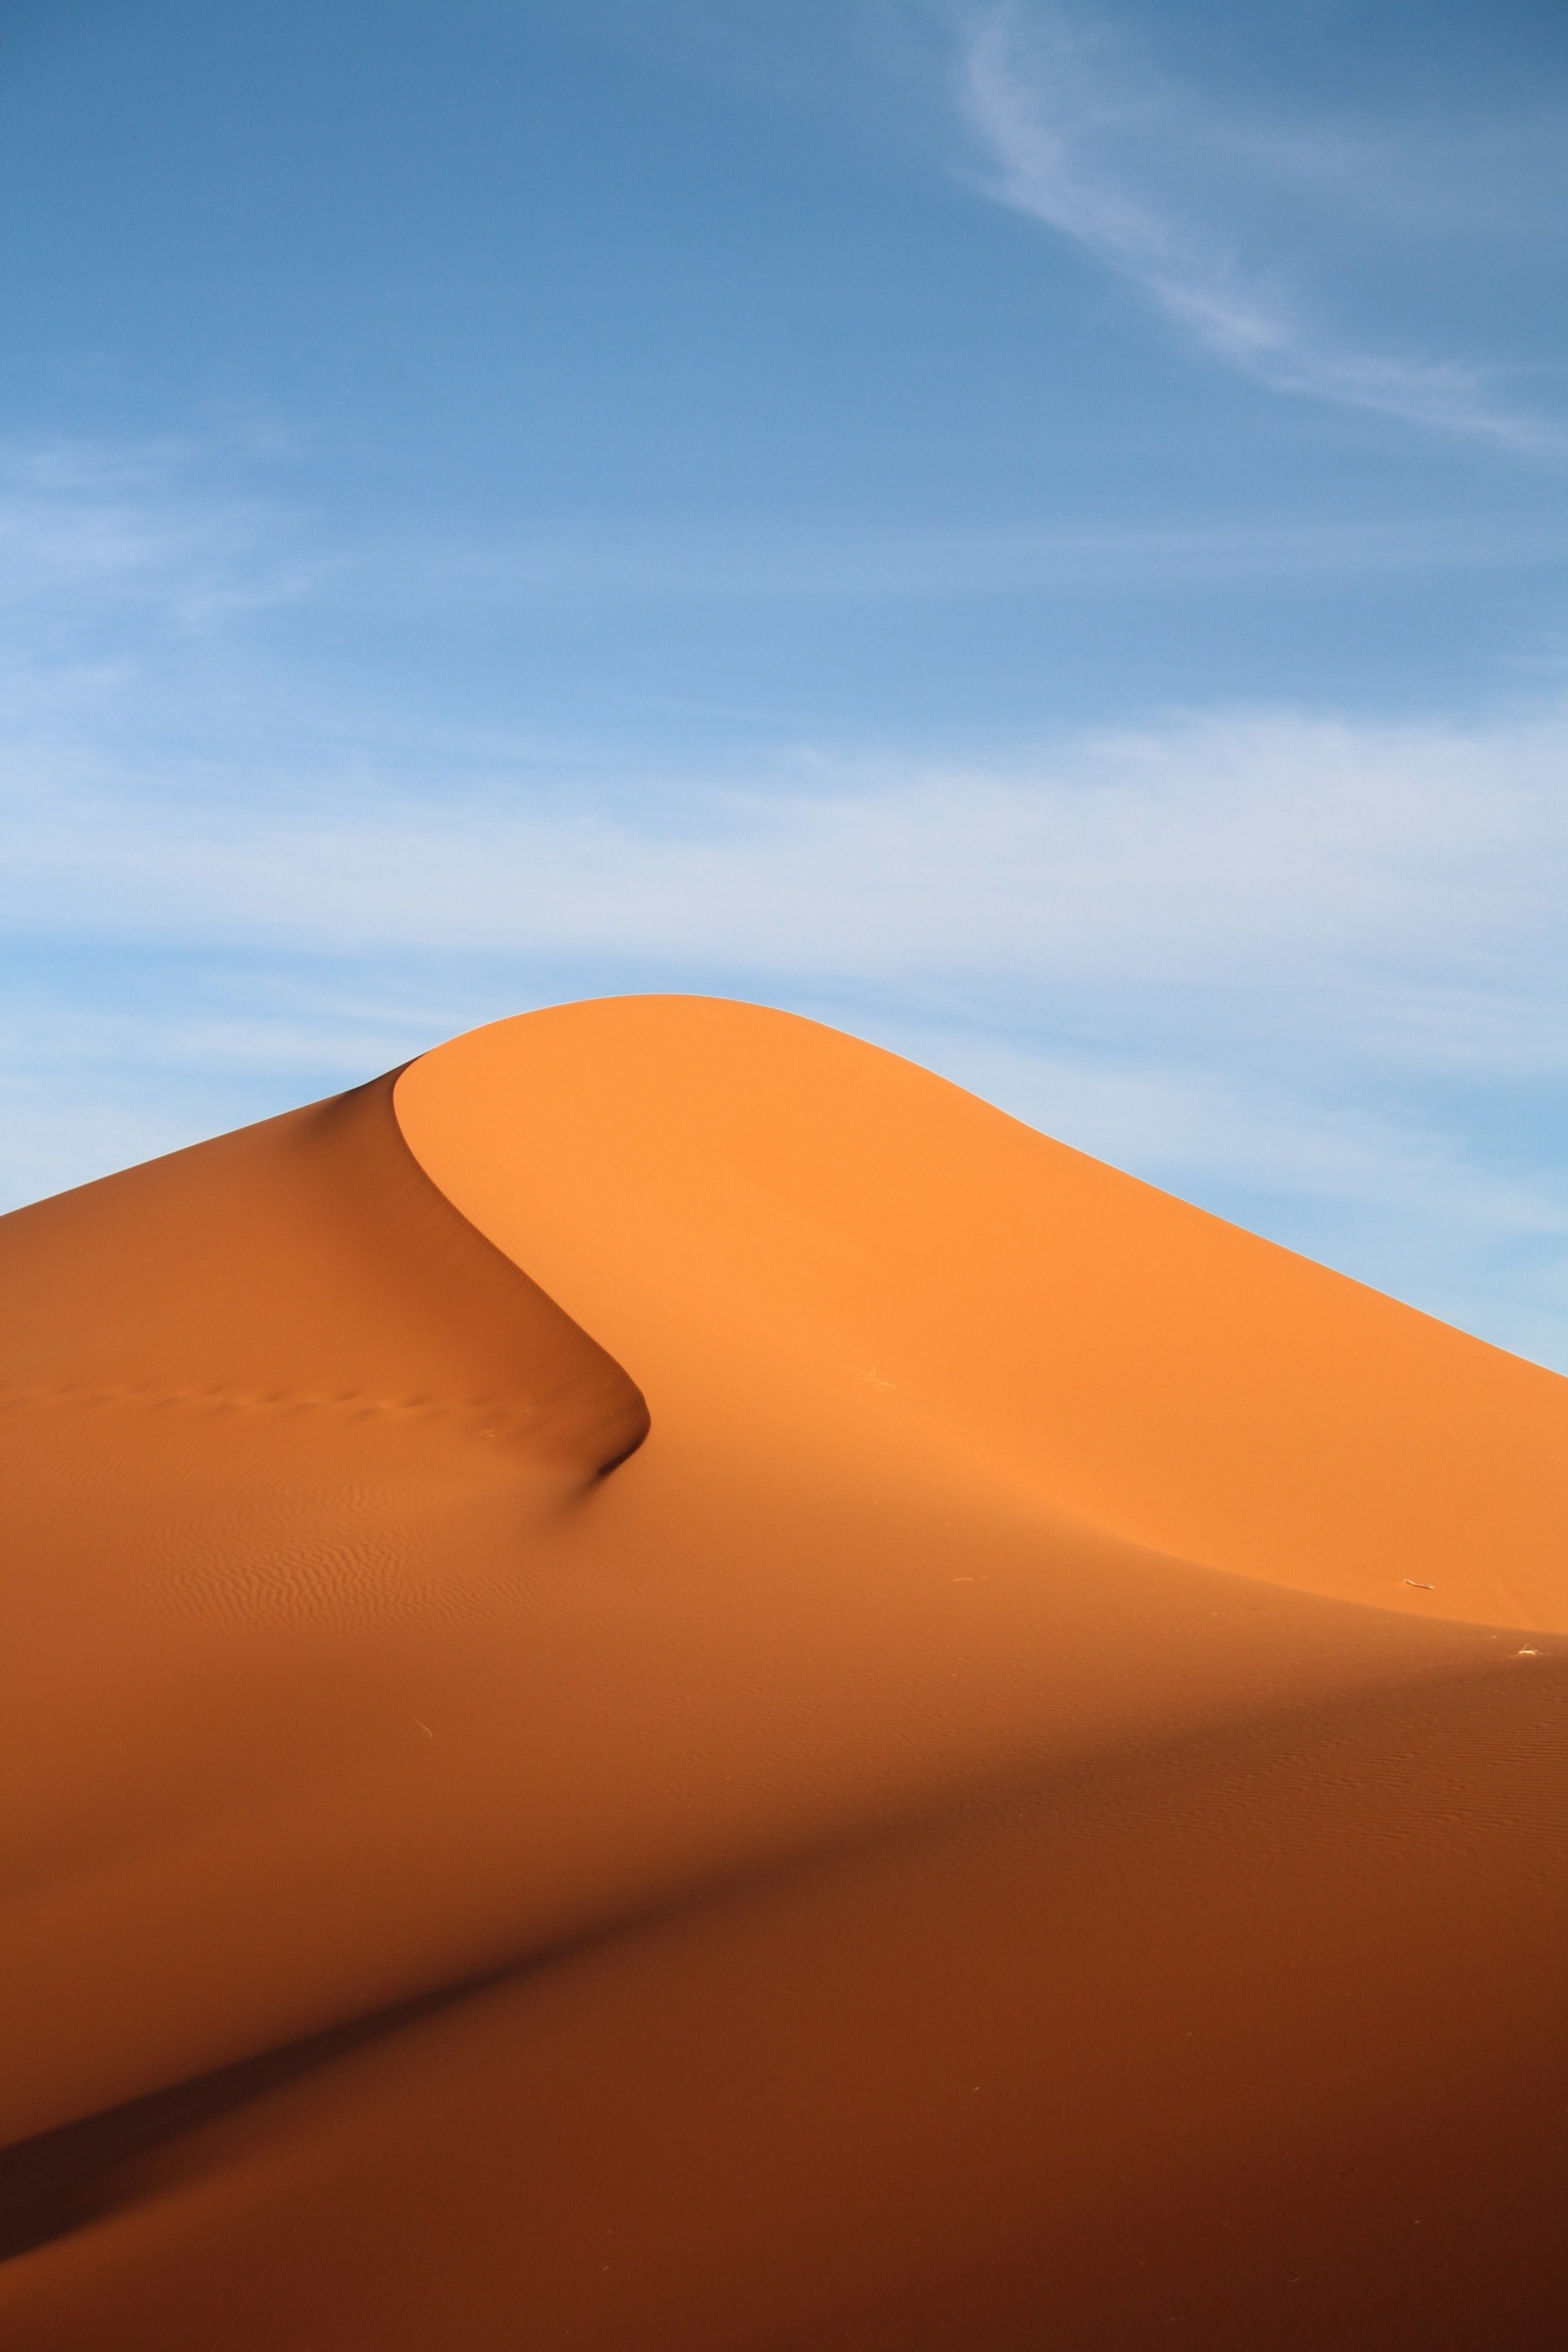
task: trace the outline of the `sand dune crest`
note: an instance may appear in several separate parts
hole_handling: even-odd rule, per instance
[[[226,2352],[802,2348],[1512,2347],[1558,2341],[1568,2303],[1555,2207],[1568,2163],[1568,1853],[1567,1384],[1086,1160],[893,1057],[788,1015],[696,999],[570,1006],[475,1033],[359,1093],[64,1197],[0,1225],[0,1263],[16,1277],[14,1870],[7,1883],[11,2231],[0,2309],[21,2352],[212,2344]]]

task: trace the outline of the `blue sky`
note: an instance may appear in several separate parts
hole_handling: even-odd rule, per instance
[[[913,1054],[1048,1130],[1521,1351],[1568,1368],[1568,19],[1555,1],[976,7],[863,0],[14,0],[0,18],[0,761],[6,811],[3,1200],[13,1203],[357,1080],[481,1019],[584,993],[682,987],[790,1004]]]

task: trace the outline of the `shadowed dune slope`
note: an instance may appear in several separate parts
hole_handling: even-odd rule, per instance
[[[48,2124],[338,2018],[380,1987],[377,1954],[329,1919],[302,1933],[298,1904],[331,1887],[334,1916],[359,1895],[391,1923],[405,1844],[398,1748],[424,1745],[386,1654],[436,1623],[493,1607],[521,1529],[572,1511],[600,1471],[643,1435],[647,1407],[621,1368],[443,1199],[407,1151],[392,1112],[391,1078],[0,1219],[0,1288],[5,1292],[6,1915],[0,2007],[7,2021],[0,2115],[10,2134]]]
[[[5,1885],[7,2063],[0,2319],[22,2348],[710,2347],[1544,2347],[1568,2322],[1568,2263],[1556,2221],[1567,2157],[1567,1384],[1072,1153],[900,1060],[788,1015],[692,999],[568,1006],[472,1034],[376,1086],[0,1223],[17,1317],[11,1566],[15,1821]]]

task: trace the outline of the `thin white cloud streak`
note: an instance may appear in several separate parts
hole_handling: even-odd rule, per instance
[[[747,785],[644,778],[641,814],[534,769],[447,778],[439,801],[379,782],[219,774],[183,793],[145,775],[107,789],[79,760],[46,776],[21,759],[9,793],[7,911],[13,925],[121,939],[175,939],[372,952],[391,947],[689,958],[814,977],[1015,972],[1018,979],[1206,985],[1266,969],[1377,969],[1415,1047],[1420,983],[1507,998],[1541,956],[1561,971],[1561,908],[1568,869],[1568,714],[1552,713],[1473,727],[1357,724],[1283,713],[1233,713],[1079,740],[1001,767],[929,767],[798,752]]]
[[[179,443],[117,451],[62,444],[27,447],[0,443],[0,615],[12,642],[0,647],[0,686],[54,699],[124,670],[150,638],[213,640],[252,615],[286,608],[376,617],[482,612],[775,600],[852,604],[1038,591],[1069,595],[1168,587],[1559,564],[1562,535],[1526,519],[1373,522],[1326,518],[1264,520],[1237,516],[1126,525],[1063,524],[944,532],[758,530],[644,533],[544,527],[530,537],[431,538],[335,546],[321,520],[279,499],[204,488],[215,451]],[[81,667],[68,677],[61,669],[61,643],[84,648]],[[50,647],[47,667],[25,660],[42,643]]]
[[[426,612],[437,596],[447,610],[468,609],[779,600],[902,603],[921,599],[1035,591],[1073,596],[1112,591],[1145,594],[1181,585],[1199,586],[1561,564],[1563,538],[1548,525],[1488,519],[1381,525],[1334,520],[1263,521],[1209,517],[1200,523],[994,530],[947,534],[751,532],[730,539],[695,532],[645,540],[585,532],[479,547],[457,541],[411,551],[393,544],[335,572],[333,599],[354,609]]]
[[[317,589],[334,564],[320,549],[303,553],[298,544],[300,520],[274,497],[247,497],[229,488],[215,494],[198,478],[221,451],[181,442],[109,447],[60,442],[28,446],[0,443],[0,614],[17,635],[32,635],[63,619],[77,626],[110,616],[194,636],[206,636],[243,614],[298,599]]]
[[[647,778],[637,807],[537,772],[449,777],[439,803],[362,778],[300,788],[264,775],[206,777],[186,793],[134,778],[110,790],[79,761],[47,773],[20,758],[8,801],[5,911],[19,934],[361,956],[402,951],[625,961],[816,982],[1113,991],[1304,992],[1369,1052],[1382,1045],[1413,1066],[1525,1071],[1568,1063],[1568,949],[1561,916],[1568,887],[1568,714],[1556,713],[1473,729],[1355,725],[1288,714],[1217,716],[1067,745],[1003,770],[848,761],[806,753],[775,762],[760,788]]]
[[[934,767],[800,752],[739,785],[648,775],[635,803],[616,777],[596,792],[524,762],[478,771],[455,746],[439,803],[363,772],[312,782],[207,763],[184,786],[34,752],[14,759],[1,913],[41,951],[7,1068],[16,1138],[0,1187],[13,1201],[350,1081],[468,1025],[539,1002],[627,987],[698,989],[792,1003],[911,1054],[1067,1140],[1218,1207],[1543,1360],[1568,1360],[1563,1277],[1568,1202],[1544,1129],[1567,1079],[1568,709],[1475,726],[1376,727],[1284,713],[1212,715],[1058,746],[1004,766]],[[106,950],[116,971],[174,971],[167,1002],[116,1004],[89,974]],[[72,971],[69,999],[51,997],[47,973],[62,950]]]
[[[1245,269],[1221,237],[1178,220],[1176,207],[1136,194],[1100,152],[1134,124],[1146,154],[1166,146],[1190,163],[1214,133],[1203,112],[1169,89],[1122,86],[1068,19],[1056,10],[1021,16],[1005,8],[973,32],[963,54],[959,95],[963,113],[987,152],[990,169],[981,184],[995,200],[1058,232],[1119,273],[1182,332],[1220,362],[1271,389],[1486,441],[1521,455],[1562,457],[1568,444],[1561,428],[1502,408],[1491,395],[1486,372],[1464,361],[1437,362],[1349,348],[1326,334],[1279,286]],[[1239,163],[1249,146],[1252,186],[1268,186],[1268,142],[1231,132],[1226,142]],[[1301,142],[1298,136],[1280,154],[1284,169],[1301,179]]]

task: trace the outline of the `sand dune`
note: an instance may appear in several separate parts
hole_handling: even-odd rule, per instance
[[[17,2347],[905,2347],[1556,2344],[1568,2318],[1559,2209],[1567,2162],[1568,1384],[1084,1159],[891,1056],[790,1016],[692,999],[568,1006],[472,1034],[386,1081],[0,1220],[7,1327],[5,2039],[0,2316]]]

